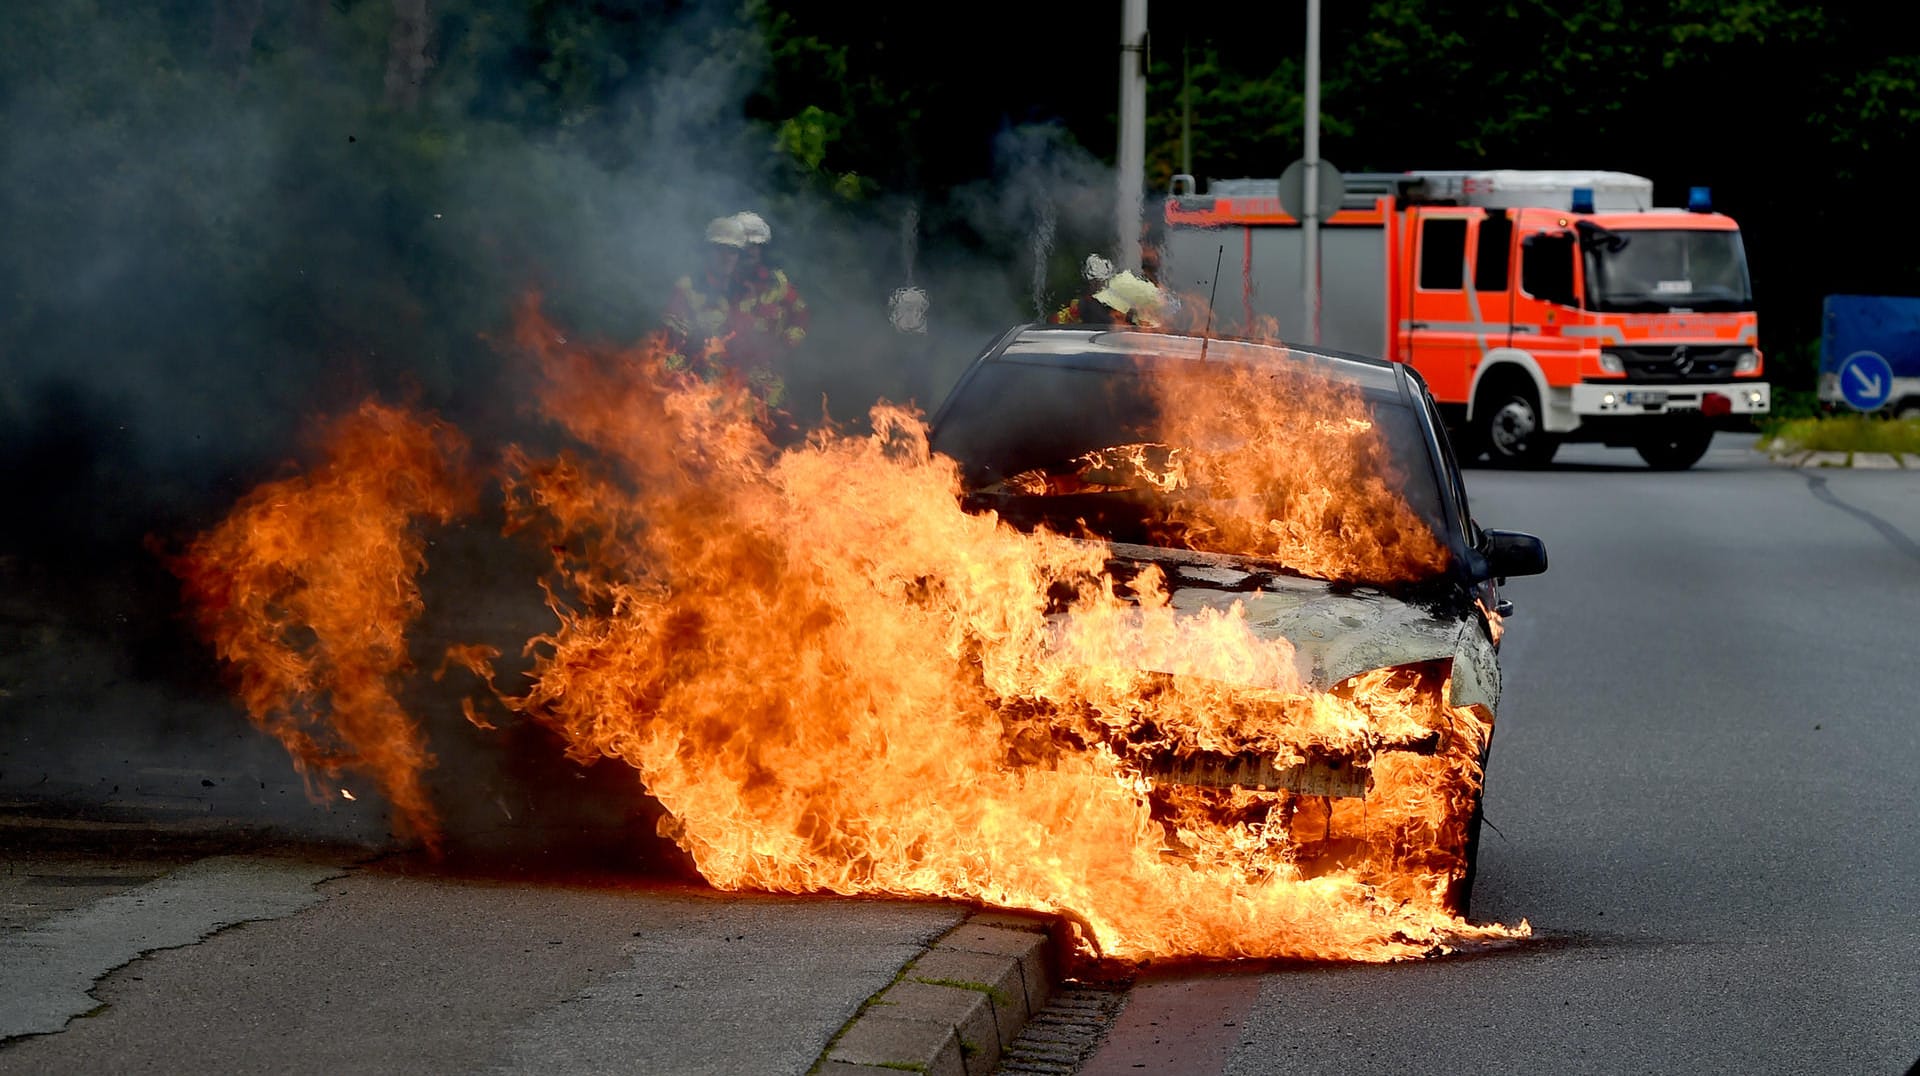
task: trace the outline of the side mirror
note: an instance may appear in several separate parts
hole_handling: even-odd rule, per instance
[[[1520,532],[1488,530],[1483,532],[1481,551],[1486,559],[1488,576],[1494,578],[1543,574],[1547,570],[1548,560],[1544,544],[1538,537]]]

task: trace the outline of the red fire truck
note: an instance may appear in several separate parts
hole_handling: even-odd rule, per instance
[[[1517,171],[1360,173],[1345,177],[1342,206],[1321,226],[1320,342],[1324,347],[1401,360],[1418,370],[1444,408],[1461,456],[1514,465],[1543,465],[1566,440],[1634,447],[1654,468],[1685,469],[1704,455],[1714,429],[1743,424],[1770,406],[1744,249],[1736,221],[1712,211],[1706,188],[1694,188],[1687,208],[1654,208],[1651,180],[1618,172]],[[1213,296],[1214,332],[1252,334],[1273,319],[1282,338],[1304,342],[1303,229],[1280,205],[1277,181],[1215,181],[1203,195],[1182,175],[1166,203],[1161,282],[1180,294]]]

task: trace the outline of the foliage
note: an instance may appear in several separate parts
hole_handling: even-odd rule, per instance
[[[1090,166],[1112,153],[1118,8],[985,2],[930,30],[920,12],[887,5],[796,5],[767,0],[434,0],[430,70],[417,108],[394,107],[381,92],[395,7],[377,0],[237,0],[149,5],[120,0],[19,0],[0,23],[0,85],[9,147],[0,168],[0,350],[14,374],[0,385],[0,417],[15,432],[30,425],[46,386],[77,381],[191,429],[214,423],[236,390],[275,403],[310,403],[407,376],[428,400],[485,407],[486,342],[519,288],[543,287],[561,313],[611,334],[646,329],[674,272],[674,240],[747,200],[858,248],[916,206],[924,259],[967,257],[997,267],[1006,296],[1056,300],[1076,286],[1079,259],[1110,230],[1110,177],[1059,163],[1079,153]],[[1920,294],[1914,218],[1894,204],[1900,162],[1920,159],[1920,57],[1863,2],[1669,0],[1662,4],[1378,0],[1326,10],[1322,154],[1344,168],[1599,166],[1650,174],[1668,202],[1701,183],[1744,225],[1774,383],[1810,388],[1820,299],[1827,293]],[[1147,169],[1154,190],[1178,168],[1185,106],[1190,105],[1193,170],[1204,178],[1278,174],[1301,144],[1302,29],[1297,18],[1250,33],[1231,11],[1195,13],[1167,4],[1153,6]],[[651,202],[663,233],[637,230],[635,205]],[[268,446],[281,429],[222,430]],[[1052,245],[1038,237],[1041,211],[1060,217]]]
[[[1829,417],[1798,418],[1785,421],[1771,427],[1759,443],[1762,449],[1776,448],[1787,451],[1814,451],[1900,453],[1920,454],[1920,419],[1898,419],[1875,415],[1838,415]]]
[[[1769,354],[1798,359],[1819,336],[1820,299],[1831,293],[1920,294],[1916,225],[1896,207],[1893,161],[1920,161],[1920,58],[1904,36],[1886,33],[1877,8],[1864,2],[1816,4],[1786,0],[1674,0],[1654,5],[1598,0],[1569,4],[1522,0],[1489,4],[1447,0],[1377,0],[1367,5],[1329,5],[1323,32],[1322,156],[1348,171],[1504,167],[1610,168],[1650,176],[1664,204],[1682,204],[1689,186],[1711,186],[1717,206],[1743,223]],[[1160,185],[1179,159],[1182,46],[1190,59],[1193,166],[1200,178],[1276,174],[1299,154],[1302,27],[1297,19],[1276,35],[1251,35],[1171,13],[1156,31],[1149,174]],[[1813,363],[1770,361],[1769,377],[1811,388]],[[1857,235],[1864,210],[1878,205],[1872,239]]]
[[[1770,410],[1763,422],[1763,428],[1768,429],[1790,421],[1819,417],[1824,411],[1815,391],[1775,386],[1772,395]]]

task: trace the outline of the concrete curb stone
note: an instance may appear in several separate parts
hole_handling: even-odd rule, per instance
[[[1891,470],[1920,469],[1920,455],[1905,453],[1873,453],[1867,452],[1790,450],[1768,452],[1768,460],[1776,465],[1791,468],[1846,468]]]
[[[935,942],[903,970],[892,985],[868,1001],[815,1065],[816,1073],[850,1074],[910,1070],[953,1076],[987,1076],[1030,1019],[1044,1008],[1066,961],[1068,942],[1063,924],[1052,917],[1030,913],[987,911],[975,913]]]
[[[895,1069],[904,1066],[934,1076],[968,1076],[959,1040],[952,1025],[944,1021],[911,1018],[869,1008],[850,1025],[833,1048],[830,1060]]]

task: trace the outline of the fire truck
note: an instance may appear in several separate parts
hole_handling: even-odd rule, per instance
[[[1441,406],[1461,457],[1517,466],[1544,465],[1564,441],[1588,441],[1633,448],[1655,469],[1685,469],[1702,458],[1716,428],[1738,428],[1770,408],[1744,246],[1735,220],[1713,211],[1707,188],[1693,188],[1685,208],[1655,208],[1651,180],[1618,172],[1492,170],[1354,174],[1345,176],[1342,202],[1321,224],[1319,340],[1323,347],[1403,361],[1420,373]],[[1160,281],[1178,294],[1210,296],[1214,331],[1230,336],[1277,332],[1282,339],[1309,342],[1303,286],[1303,228],[1281,205],[1277,180],[1218,180],[1198,194],[1192,177],[1178,176],[1166,204]]]

